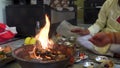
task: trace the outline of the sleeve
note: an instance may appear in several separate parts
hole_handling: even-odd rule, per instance
[[[109,33],[106,33],[106,37],[107,35],[111,41],[110,43],[120,44],[120,32],[113,32]]]
[[[110,6],[113,1],[114,0],[106,0],[102,7],[101,8],[98,15],[98,18],[94,24],[87,29],[89,30],[91,35],[93,35],[101,30],[105,27],[107,19],[107,14],[108,16],[107,12]]]

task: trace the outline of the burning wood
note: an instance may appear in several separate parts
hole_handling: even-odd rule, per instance
[[[32,51],[29,52],[29,56],[27,58],[31,58],[31,59],[38,59],[42,61],[51,61],[51,60],[54,60],[54,61],[59,61],[64,59],[67,58],[67,55],[60,50],[64,50],[65,48],[64,46],[63,49],[60,49],[60,48],[59,49],[56,49],[56,47],[53,48],[51,49],[51,48],[49,48],[46,50],[46,49],[43,49],[39,47],[39,48],[37,48],[38,46],[35,45]],[[57,48],[58,48],[58,47]]]

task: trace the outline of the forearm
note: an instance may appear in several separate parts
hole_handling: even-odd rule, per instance
[[[120,44],[120,32],[114,32],[110,33],[107,33],[107,34],[110,38],[111,39],[111,43]]]
[[[120,32],[115,32],[114,35],[114,43],[119,44],[120,44]]]

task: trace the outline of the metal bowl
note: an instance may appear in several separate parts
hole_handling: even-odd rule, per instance
[[[95,59],[96,61],[102,63],[100,62],[104,62],[110,59],[107,58],[109,57],[103,56],[97,56]]]
[[[23,68],[67,68],[67,67],[69,63],[69,58],[64,58],[66,59],[58,61],[43,63],[45,62],[34,61],[30,61],[23,58],[24,57],[26,56],[24,55],[28,55],[28,51],[31,51],[33,47],[33,45],[25,45],[27,46],[23,46],[16,49],[12,52],[13,57],[18,60],[18,62],[21,66]]]

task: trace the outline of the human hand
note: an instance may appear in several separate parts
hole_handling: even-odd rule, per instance
[[[90,33],[88,29],[87,29],[75,28],[77,29],[72,29],[71,32],[76,33],[80,35],[86,35]]]
[[[112,40],[108,34],[108,33],[101,32],[96,34],[91,38],[88,40],[90,41],[94,44],[99,47],[102,47],[112,42]]]

